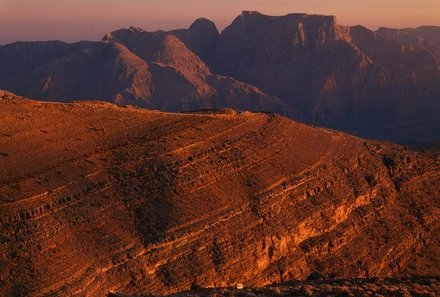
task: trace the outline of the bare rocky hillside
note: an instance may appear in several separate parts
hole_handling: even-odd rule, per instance
[[[307,126],[273,114],[212,110],[190,113],[169,113],[117,106],[103,102],[49,103],[33,101],[4,92],[0,97],[0,296],[63,296],[76,295],[103,296],[110,292],[125,294],[170,294],[198,287],[224,287],[242,283],[247,287],[258,287],[269,284],[307,278],[317,274],[331,278],[402,277],[410,275],[440,275],[439,217],[440,207],[440,160],[438,154],[412,151],[397,145],[366,140],[335,131]]]

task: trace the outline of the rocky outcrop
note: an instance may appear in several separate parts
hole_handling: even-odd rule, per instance
[[[220,35],[214,23],[207,19],[203,18],[199,18],[187,29],[174,30],[170,32],[172,34],[176,36],[185,43],[185,44],[190,50],[198,55],[204,62],[208,64],[215,59],[215,49],[218,39]]]
[[[175,114],[121,107],[101,102],[65,104],[35,102],[5,94],[0,98],[0,230],[0,295],[78,295],[101,296],[113,291],[123,294],[167,294],[199,287],[222,287],[243,283],[247,288],[316,275],[349,278],[439,274],[439,203],[440,161],[438,154],[412,151],[396,145],[365,140],[334,131],[306,126],[277,115],[226,110]]]
[[[241,71],[251,70],[250,67],[264,64],[266,66],[272,63],[278,64],[287,62],[297,54],[296,50],[307,52],[323,45],[331,44],[338,40],[344,40],[349,37],[346,33],[347,29],[337,26],[335,17],[329,16],[298,14],[289,14],[285,16],[278,17],[265,15],[255,12],[244,11],[241,15],[236,18],[222,33],[218,42],[216,68],[220,73],[232,73],[240,76]]]

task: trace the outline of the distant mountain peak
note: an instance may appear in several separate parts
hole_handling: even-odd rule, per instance
[[[131,26],[130,25],[129,30],[137,32],[143,32],[146,31],[141,28],[133,26]]]
[[[332,15],[314,14],[310,14],[299,12],[290,13],[283,15],[269,15],[261,13],[257,11],[242,11],[240,15],[238,17],[257,17],[278,18],[288,17],[307,18],[321,18],[332,19],[336,20],[336,16]]]
[[[262,15],[260,12],[256,11],[248,11],[244,10],[246,11],[242,11],[241,16],[256,15]]]
[[[213,29],[217,30],[216,26],[214,22],[206,18],[198,18],[191,24],[189,28],[192,29],[201,29],[199,28],[206,29]]]

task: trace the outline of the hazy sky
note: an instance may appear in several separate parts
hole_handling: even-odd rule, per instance
[[[347,25],[361,24],[374,29],[380,26],[395,27],[413,27],[423,25],[440,25],[440,0],[257,0],[125,0],[0,0],[0,44],[10,43],[19,40],[50,40],[57,39],[66,41],[89,40],[98,40],[107,32],[123,27],[135,26],[150,30],[182,28],[187,28],[197,17],[206,17],[214,21],[220,29],[226,26],[243,10],[256,10],[266,14],[278,15],[294,12],[300,12],[337,15],[340,24]]]

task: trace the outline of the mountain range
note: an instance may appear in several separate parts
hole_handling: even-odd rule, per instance
[[[334,16],[291,14],[283,16],[269,16],[250,11],[245,11],[220,33],[213,22],[206,19],[198,19],[188,29],[148,32],[138,28],[121,29],[106,34],[101,42],[80,42],[69,44],[57,41],[39,42],[19,42],[0,47],[0,87],[21,95],[48,101],[103,100],[123,105],[132,105],[166,111],[179,111],[229,107],[244,110],[274,112],[311,124],[345,131],[365,137],[391,140],[403,143],[438,143],[440,138],[440,27],[422,27],[414,29],[393,29],[381,28],[375,32],[361,26],[339,26]]]

